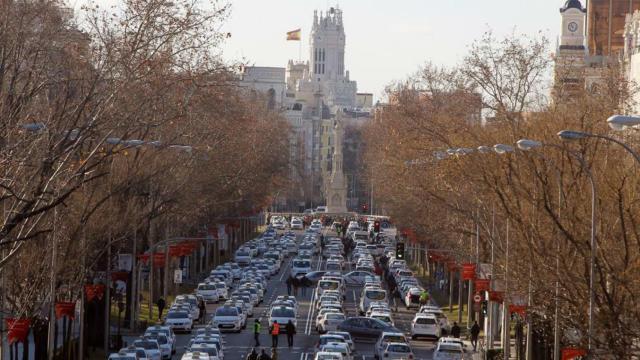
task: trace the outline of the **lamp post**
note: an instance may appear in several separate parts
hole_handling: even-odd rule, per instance
[[[560,220],[563,204],[562,175],[558,167],[549,159],[548,159],[543,155],[537,152],[532,152],[531,150],[542,147],[542,143],[538,141],[527,139],[522,139],[517,142],[518,148],[524,151],[529,151],[537,155],[543,160],[552,164],[556,172],[558,183],[558,222]],[[560,258],[559,254],[561,249],[560,243],[558,240],[556,251],[556,274],[555,289],[554,334],[554,359],[560,359],[560,341],[559,318],[559,278]]]
[[[621,146],[628,152],[633,156],[636,162],[640,163],[640,155],[629,146],[623,142],[608,136],[577,131],[571,130],[562,130],[557,134],[564,140],[577,140],[589,138],[595,138],[600,139],[617,144]]]
[[[553,147],[567,152],[579,162],[583,171],[587,174],[591,187],[591,232],[590,245],[591,249],[590,260],[589,299],[588,328],[588,348],[590,355],[592,350],[593,324],[595,293],[594,283],[595,271],[595,258],[597,249],[596,232],[596,204],[597,192],[593,175],[582,156],[563,147],[555,144],[545,143],[530,140],[526,140],[521,144],[529,149],[543,147]],[[564,140],[571,140],[584,138],[581,133],[569,131],[562,131],[557,134]]]
[[[618,131],[624,130],[630,127],[636,126],[640,125],[640,117],[636,116],[620,115],[613,115],[607,119],[607,122],[612,129]]]

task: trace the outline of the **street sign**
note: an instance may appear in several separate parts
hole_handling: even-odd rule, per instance
[[[478,302],[474,302],[473,306],[473,310],[474,312],[478,312],[479,313],[482,309],[482,304]]]
[[[132,254],[118,254],[118,270],[127,271],[131,271],[132,269],[132,263],[133,258]]]
[[[182,270],[180,269],[176,269],[174,272],[174,283],[177,284],[181,284],[182,282]]]
[[[477,293],[476,293],[473,298],[474,302],[474,303],[478,304],[479,303],[483,301],[481,300],[483,300],[481,295]]]

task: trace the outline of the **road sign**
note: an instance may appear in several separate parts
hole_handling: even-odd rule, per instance
[[[482,304],[478,302],[474,302],[473,307],[473,311],[476,312],[480,312],[482,309]]]
[[[481,295],[477,293],[476,293],[473,298],[474,302],[475,303],[477,304],[482,302],[482,300],[483,300]]]
[[[183,274],[181,269],[176,269],[174,272],[174,283],[177,284],[181,284],[182,282],[182,278]]]

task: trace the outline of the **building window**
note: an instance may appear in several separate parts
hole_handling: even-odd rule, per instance
[[[321,73],[324,74],[325,72],[325,64],[323,64],[325,63],[321,64]]]
[[[325,59],[325,49],[322,49],[322,60],[324,63]]]

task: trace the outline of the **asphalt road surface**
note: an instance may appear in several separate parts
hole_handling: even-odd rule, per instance
[[[254,346],[254,338],[252,332],[252,326],[255,318],[259,317],[263,325],[260,339],[261,347],[256,348],[258,352],[263,346],[269,353],[271,346],[271,336],[267,334],[267,311],[270,303],[279,295],[285,295],[287,291],[285,282],[290,270],[291,256],[285,260],[278,274],[271,277],[268,283],[268,292],[266,298],[258,307],[254,308],[254,317],[248,319],[246,328],[240,333],[225,333],[224,360],[238,360],[245,359]],[[313,360],[319,335],[315,329],[315,318],[317,314],[313,305],[316,298],[314,288],[307,288],[304,296],[299,288],[297,297],[299,305],[297,333],[294,338],[294,345],[291,349],[287,347],[286,335],[280,335],[278,351],[279,360]],[[416,359],[432,359],[435,342],[426,340],[412,340],[411,345]],[[399,305],[398,312],[394,314],[395,326],[406,333],[410,337],[410,324],[416,310],[405,310],[403,305]],[[358,296],[361,289],[354,287],[348,287],[345,305],[347,317],[358,316],[357,312]],[[356,350],[354,354],[354,360],[367,360],[374,359],[373,343],[356,342]],[[177,333],[177,352],[172,359],[180,359],[185,350],[186,346],[191,338],[190,334]],[[316,270],[322,270],[325,262],[319,257],[314,257],[312,267]],[[211,321],[211,316],[219,304],[208,304],[207,309],[207,322]],[[351,271],[351,267],[348,263],[345,273]],[[297,231],[299,242],[303,232]],[[194,328],[202,327],[206,325],[198,325]]]

